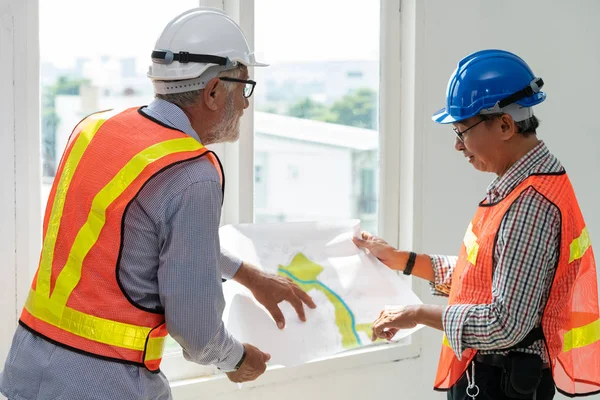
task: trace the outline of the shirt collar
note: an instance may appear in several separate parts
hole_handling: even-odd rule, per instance
[[[183,110],[176,105],[160,98],[156,98],[144,109],[150,112],[147,113],[168,125],[185,133],[200,142],[200,139],[198,135],[192,127],[188,117],[183,111]]]
[[[543,141],[542,141],[511,166],[502,177],[498,177],[490,183],[487,189],[487,200],[490,202],[495,202],[500,200],[507,196],[517,185],[527,178],[542,161],[550,155],[549,151]]]

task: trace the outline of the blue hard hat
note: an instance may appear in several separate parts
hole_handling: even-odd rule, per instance
[[[539,90],[543,85],[543,80],[535,76],[527,64],[521,58],[514,54],[503,50],[483,50],[469,55],[461,60],[452,74],[447,87],[446,100],[446,107],[435,113],[432,118],[436,123],[446,124],[461,121],[479,114],[501,113],[503,108],[511,104],[517,104],[523,107],[531,107],[544,101],[547,95]]]

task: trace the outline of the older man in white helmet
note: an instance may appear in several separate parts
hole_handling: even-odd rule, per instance
[[[282,300],[292,303],[302,321],[305,317],[303,305],[315,308],[312,299],[288,279],[266,274],[220,250],[218,231],[223,196],[224,178],[219,159],[203,145],[238,140],[239,122],[256,83],[248,79],[248,66],[265,66],[257,63],[239,26],[220,10],[199,8],[181,14],[167,25],[157,43],[148,75],[153,82],[157,99],[146,107],[92,114],[77,125],[69,140],[49,198],[44,225],[44,241],[39,267],[26,303],[0,381],[0,391],[10,399],[171,399],[169,384],[159,368],[167,332],[181,344],[186,359],[201,364],[216,364],[234,383],[254,380],[264,372],[270,356],[249,344],[241,344],[227,332],[221,320],[224,304],[221,279],[233,279],[250,288],[257,300],[270,311],[280,329],[286,324],[278,305]]]

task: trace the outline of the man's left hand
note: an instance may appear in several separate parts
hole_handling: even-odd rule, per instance
[[[400,306],[390,309],[384,309],[380,314],[377,320],[373,323],[372,330],[372,336],[371,340],[374,341],[378,338],[389,340],[393,338],[400,329],[410,329],[415,327],[420,323],[418,320],[418,315],[419,305],[411,305],[409,306]]]
[[[317,307],[310,296],[301,289],[289,278],[265,273],[255,268],[250,266],[244,262],[234,279],[249,289],[252,293],[257,301],[267,309],[274,319],[278,327],[282,330],[285,326],[285,318],[279,307],[279,303],[283,301],[287,301],[293,306],[301,321],[306,321],[304,308],[304,304],[313,309]]]
[[[398,306],[383,310],[380,314],[378,318],[373,324],[372,329],[373,333],[372,338],[372,342],[379,338],[390,340],[401,329],[411,329],[420,324],[428,326],[436,329],[442,331],[444,330],[442,319],[444,306],[423,304],[417,305]]]

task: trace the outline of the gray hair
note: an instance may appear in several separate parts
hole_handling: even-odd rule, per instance
[[[525,120],[518,122],[515,123],[518,129],[519,133],[525,136],[529,136],[532,134],[536,134],[536,131],[539,126],[539,121],[538,119],[535,115]]]
[[[522,121],[516,122],[515,120],[515,125],[518,129],[518,133],[526,137],[536,134],[536,131],[539,126],[540,120],[539,122],[538,118],[534,115]],[[487,115],[479,115],[483,121],[487,121],[499,117],[504,114],[491,114]]]
[[[199,89],[191,91],[179,93],[165,94],[155,94],[155,97],[169,102],[176,105],[181,108],[188,107],[196,104],[203,89]],[[233,69],[220,72],[216,77],[223,77],[240,78],[247,67],[241,64]],[[221,81],[227,91],[230,92],[236,87],[234,82]],[[165,81],[169,83],[174,81]]]

